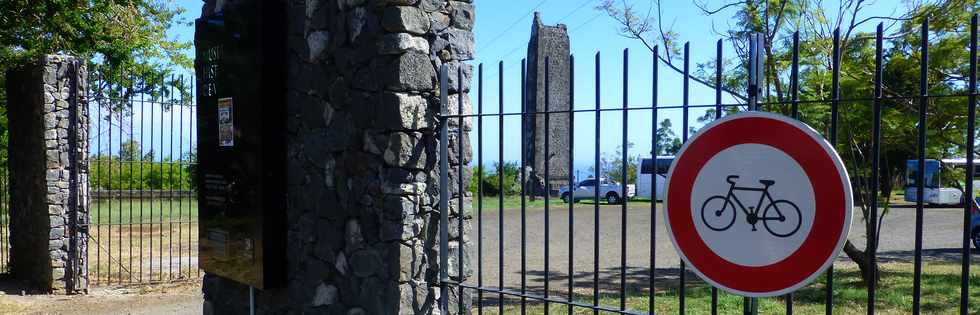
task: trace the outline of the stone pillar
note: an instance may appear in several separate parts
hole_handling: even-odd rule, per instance
[[[444,63],[450,70],[450,109],[454,114],[460,104],[465,114],[473,111],[467,94],[473,70],[465,61],[473,59],[473,1],[419,0],[376,0],[368,1],[308,0],[287,2],[289,74],[285,99],[287,107],[287,215],[288,221],[287,288],[258,291],[256,298],[259,313],[393,314],[437,314],[439,298],[451,301],[450,314],[457,313],[461,302],[467,309],[472,302],[468,291],[461,298],[455,289],[449,297],[439,297],[439,210],[449,210],[451,215],[450,266],[446,266],[455,280],[464,281],[472,272],[467,258],[458,269],[458,252],[469,250],[470,242],[459,237],[460,220],[467,231],[470,223],[470,195],[459,190],[458,178],[468,183],[471,152],[468,134],[473,120],[465,120],[462,135],[450,135],[450,209],[439,209],[439,93],[437,71]],[[243,285],[213,276],[204,277],[205,314],[246,313],[249,290]],[[457,88],[457,69],[463,70],[462,89]],[[209,3],[204,6],[205,15],[218,6]],[[458,122],[453,119],[449,128],[457,130]],[[458,93],[464,93],[463,104],[458,103]],[[464,207],[457,200],[464,193]],[[456,171],[462,162],[465,173]],[[225,2],[224,11],[233,5]]]
[[[567,185],[572,173],[568,166],[569,128],[569,114],[561,113],[548,114],[548,136],[545,135],[545,115],[540,113],[546,112],[546,87],[545,80],[547,59],[548,63],[547,110],[551,112],[558,112],[568,111],[570,104],[570,43],[566,25],[548,26],[543,24],[539,13],[535,12],[528,49],[527,60],[528,66],[526,112],[540,114],[526,116],[523,123],[525,147],[524,153],[526,164],[531,169],[523,171],[528,173],[526,187],[534,196],[547,194],[545,183],[545,159],[548,159],[548,178],[552,192],[556,192],[559,186]],[[543,149],[548,141],[549,151],[546,158]]]
[[[88,123],[86,95],[86,72],[84,64],[74,57],[59,55],[48,55],[33,63],[7,73],[8,118],[10,131],[9,148],[10,196],[10,266],[12,275],[40,292],[79,292],[87,289],[86,257],[87,230],[78,228],[88,221],[88,164]]]

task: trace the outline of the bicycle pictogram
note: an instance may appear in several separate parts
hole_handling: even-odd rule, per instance
[[[752,226],[752,231],[757,231],[757,224],[761,221],[768,232],[777,237],[789,237],[796,233],[801,227],[802,215],[798,207],[789,200],[774,200],[768,189],[776,183],[772,180],[758,180],[764,186],[761,188],[736,186],[737,175],[729,175],[726,180],[730,185],[728,192],[724,195],[716,195],[709,198],[704,202],[701,208],[701,217],[706,226],[715,231],[726,231],[734,225],[739,209],[744,213],[746,223]],[[762,192],[755,206],[745,206],[734,192],[747,191]],[[763,210],[764,202],[768,202]],[[760,209],[763,209],[760,216]]]

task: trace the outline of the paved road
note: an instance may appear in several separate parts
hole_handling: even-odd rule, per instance
[[[596,225],[594,205],[577,203],[574,212],[574,230],[570,230],[569,220],[570,216],[567,204],[559,203],[549,211],[550,220],[545,220],[545,211],[539,208],[526,210],[526,280],[530,288],[541,291],[545,275],[545,229],[548,222],[548,262],[549,290],[565,293],[568,287],[569,261],[573,264],[577,290],[588,290],[592,286],[594,259],[598,259],[600,286],[618,290],[619,284],[623,228],[621,205],[601,205]],[[677,279],[679,259],[666,233],[661,208],[652,216],[649,203],[629,205],[626,214],[626,270],[629,283],[645,287],[648,281],[651,251],[655,251],[656,281]],[[484,285],[496,287],[502,278],[505,287],[521,288],[521,210],[505,210],[503,218],[503,277],[499,271],[499,212],[484,212],[482,223],[483,236],[482,249],[483,260],[479,260],[477,243],[471,251],[474,273],[471,282],[476,283],[478,262],[482,261],[482,275]],[[942,259],[956,261],[960,259],[962,224],[962,209],[928,208],[924,215],[923,252],[927,259]],[[915,208],[893,208],[883,221],[879,255],[884,260],[911,260],[913,256]],[[859,248],[864,248],[866,234],[860,212],[857,208],[848,238]],[[475,221],[470,239],[476,240],[480,221]],[[594,255],[596,228],[598,226],[598,255]],[[845,263],[849,260],[843,255],[837,262]],[[651,237],[651,227],[655,227],[655,237]],[[569,259],[571,250],[575,254]],[[975,250],[974,257],[980,257]]]

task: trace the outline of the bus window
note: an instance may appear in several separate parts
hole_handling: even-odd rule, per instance
[[[674,156],[661,156],[654,159],[642,159],[641,163],[640,172],[642,174],[657,174],[665,177],[674,159]]]
[[[940,164],[938,160],[925,160],[925,172],[924,177],[925,181],[924,186],[928,188],[940,188]],[[907,162],[906,175],[906,187],[917,187],[918,171],[918,160],[908,160]]]

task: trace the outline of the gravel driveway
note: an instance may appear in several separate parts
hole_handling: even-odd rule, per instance
[[[593,275],[593,260],[598,258],[600,285],[605,288],[618,290],[621,264],[622,211],[620,205],[601,205],[598,215],[598,256],[593,255],[596,223],[594,204],[577,204],[574,211],[574,230],[570,230],[568,204],[554,203],[548,214],[551,220],[545,220],[545,211],[540,208],[526,209],[526,280],[529,288],[538,293],[543,292],[545,274],[545,223],[548,223],[548,262],[549,292],[568,292],[569,260],[573,263],[576,290],[591,290]],[[649,203],[630,204],[626,212],[626,265],[628,285],[639,285],[645,287],[648,281],[651,251],[655,251],[656,276],[658,281],[676,279],[680,261],[666,233],[662,210],[658,208],[655,215],[651,215]],[[471,251],[474,273],[469,282],[476,284],[478,280],[478,267],[482,267],[483,285],[496,287],[502,278],[505,288],[519,289],[521,285],[521,211],[516,209],[503,212],[503,274],[499,273],[499,212],[485,210],[482,217],[482,264],[476,243]],[[923,253],[926,259],[959,261],[962,227],[962,209],[926,208],[924,214]],[[880,239],[879,256],[882,261],[893,260],[911,261],[913,257],[914,239],[915,207],[893,208],[885,218]],[[859,248],[864,248],[866,234],[860,213],[857,208],[848,238]],[[470,239],[476,240],[481,220],[475,220]],[[848,259],[842,255],[837,263],[847,263]],[[651,230],[655,226],[655,241],[651,241]],[[570,250],[575,254],[569,259]],[[972,255],[979,257],[975,250]]]

